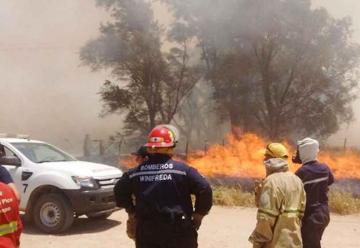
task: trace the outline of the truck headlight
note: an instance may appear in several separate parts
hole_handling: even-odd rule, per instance
[[[93,179],[95,178],[90,177],[86,177],[72,176],[72,178],[75,183],[82,188],[95,189],[99,188],[97,182]]]

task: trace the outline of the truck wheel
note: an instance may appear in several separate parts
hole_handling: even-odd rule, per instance
[[[100,214],[93,213],[85,215],[90,219],[97,220],[106,219],[113,213],[102,213]]]
[[[40,229],[45,232],[54,234],[63,232],[71,226],[74,220],[74,213],[72,209],[71,205],[65,197],[60,194],[54,193],[45,194],[40,197],[35,204],[33,212],[34,220],[35,225]]]

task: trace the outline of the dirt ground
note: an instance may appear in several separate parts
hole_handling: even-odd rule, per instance
[[[72,227],[66,234],[60,235],[45,235],[38,232],[31,224],[25,223],[25,229],[21,239],[21,247],[28,248],[77,248],[81,247],[88,248],[95,248],[99,247],[112,248],[128,248],[135,247],[132,241],[127,238],[125,231],[126,215],[124,211],[115,212],[108,220],[93,221],[83,218],[77,219]],[[234,208],[214,207],[208,217],[204,221],[199,234],[199,248],[243,248],[251,247],[247,240],[248,237],[254,227],[255,223],[256,210],[247,208]],[[323,247],[328,248],[339,248],[337,247],[352,248],[359,247],[360,239],[360,215],[342,216],[332,215],[331,223],[325,232],[323,239]]]

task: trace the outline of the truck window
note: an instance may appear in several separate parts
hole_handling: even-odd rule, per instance
[[[12,143],[12,145],[22,153],[29,159],[33,162],[38,163],[51,162],[70,161],[74,161],[75,159],[69,155],[48,144],[42,143],[32,143],[28,142],[26,143]]]
[[[0,157],[16,157],[18,156],[9,149],[3,145],[0,145]]]

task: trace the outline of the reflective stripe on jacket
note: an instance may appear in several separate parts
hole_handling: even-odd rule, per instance
[[[5,248],[3,247],[9,248],[18,247],[20,243],[20,236],[22,229],[22,225],[21,220],[19,214],[19,204],[18,200],[13,191],[9,186],[3,183],[0,183],[0,248]]]
[[[303,182],[306,193],[307,199],[307,204],[304,218],[309,217],[313,212],[317,212],[317,208],[325,210],[324,214],[327,215],[330,213],[327,211],[328,203],[328,197],[329,185],[334,184],[334,177],[329,167],[325,164],[321,163],[317,161],[313,161],[305,164],[298,169],[295,173]]]
[[[7,224],[0,224],[0,236],[4,236],[15,232],[18,230],[17,223],[17,221],[13,221]]]
[[[297,176],[290,172],[277,172],[269,176],[264,180],[260,194],[258,205],[257,224],[255,229],[249,239],[253,244],[253,248],[302,248],[301,231],[301,219],[305,210],[306,197],[303,185],[301,181]]]
[[[115,197],[118,207],[125,208],[128,213],[136,213],[137,218],[157,218],[160,216],[173,219],[177,215],[182,216],[184,215],[190,218],[194,212],[202,215],[206,215],[212,207],[212,190],[210,185],[202,175],[195,169],[182,162],[171,159],[169,155],[155,154],[151,154],[149,159],[135,168],[125,173],[115,186],[114,191]],[[195,195],[195,202],[193,207],[191,195]],[[135,196],[135,205],[132,197]]]

